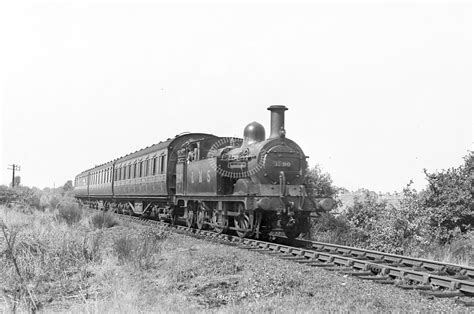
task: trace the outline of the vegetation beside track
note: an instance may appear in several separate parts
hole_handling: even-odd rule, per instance
[[[324,214],[315,221],[312,230],[314,240],[369,249],[466,265],[474,265],[474,222],[473,185],[470,170],[474,165],[474,153],[469,153],[460,166],[431,173],[425,170],[428,186],[421,191],[417,191],[409,184],[397,198],[396,202],[389,202],[377,193],[367,190],[360,190],[353,203],[346,207],[344,211],[337,210],[331,213]],[[330,175],[316,167],[309,172],[313,183],[312,190],[316,193],[325,193],[329,196],[337,197],[337,188],[333,186]]]
[[[276,311],[280,312],[349,311],[419,311],[424,310],[443,311],[464,309],[455,305],[453,300],[438,299],[430,300],[412,291],[404,291],[392,286],[383,286],[323,270],[236,248],[157,230],[137,224],[113,221],[113,217],[106,218],[102,212],[83,211],[79,208],[63,205],[52,211],[25,211],[19,207],[8,208],[0,206],[0,218],[3,223],[0,249],[3,253],[0,258],[0,310],[20,310],[37,309],[47,311],[98,312],[136,312],[140,311],[185,312],[207,312],[211,311],[248,312]],[[61,211],[79,211],[76,215],[64,215]]]

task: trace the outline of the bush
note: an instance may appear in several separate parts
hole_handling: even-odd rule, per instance
[[[305,179],[307,188],[307,192],[310,196],[329,197],[335,197],[340,189],[333,185],[333,181],[329,173],[323,172],[319,165],[315,165],[312,169],[307,169],[306,177]]]
[[[448,243],[455,239],[458,231],[464,234],[468,233],[474,225],[474,211],[471,205],[473,201],[471,187],[470,169],[474,166],[474,155],[471,151],[464,159],[464,164],[456,168],[452,168],[434,173],[429,173],[425,170],[426,177],[428,182],[428,188],[419,195],[419,200],[423,209],[427,218],[429,237],[442,244]]]
[[[68,225],[72,225],[77,223],[81,220],[83,215],[83,211],[80,209],[78,204],[74,202],[63,202],[58,205],[58,212],[56,216],[58,220],[66,222]]]
[[[93,227],[97,229],[106,228],[110,228],[119,225],[119,221],[115,219],[115,218],[112,213],[106,212],[101,212],[103,213],[98,213],[94,214],[91,218],[91,223]]]
[[[18,194],[15,190],[8,187],[4,185],[0,185],[0,203],[5,204],[7,204],[11,202],[16,200],[18,198]]]
[[[54,195],[50,197],[49,202],[50,208],[53,209],[57,208],[60,203],[60,200],[58,196]]]

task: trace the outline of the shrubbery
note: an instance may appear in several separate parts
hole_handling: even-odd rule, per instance
[[[62,202],[57,205],[58,209],[58,212],[56,216],[58,220],[66,222],[68,225],[72,225],[77,223],[82,219],[83,215],[83,211],[76,202]]]
[[[376,193],[365,190],[344,213],[338,215],[328,214],[323,214],[313,226],[313,234],[317,240],[325,240],[336,243],[357,246],[399,254],[424,255],[431,255],[443,259],[442,252],[451,254],[451,259],[474,262],[474,257],[472,253],[473,241],[474,214],[472,204],[471,184],[469,171],[473,164],[474,158],[472,153],[465,157],[464,165],[435,173],[429,173],[425,170],[429,187],[419,193],[411,187],[411,182],[405,189],[398,205],[392,204],[378,197]],[[323,191],[332,188],[318,188]]]
[[[74,199],[72,185],[68,181],[64,186],[54,189],[46,188],[42,190],[35,187],[31,188],[24,186],[15,187],[14,189],[3,185],[0,186],[0,204],[3,204],[7,206],[18,205],[33,210],[44,210],[47,208],[54,210],[61,202],[65,201],[74,202]]]

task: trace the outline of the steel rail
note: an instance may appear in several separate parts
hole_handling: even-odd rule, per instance
[[[419,284],[415,285],[398,284],[401,288],[426,290],[424,294],[440,297],[474,296],[474,283],[473,274],[474,268],[459,265],[427,260],[363,249],[314,241],[297,239],[300,246],[292,246],[224,234],[220,234],[213,231],[196,229],[143,218],[118,214],[113,214],[123,219],[130,220],[144,225],[153,226],[191,236],[208,239],[250,250],[279,257],[314,267],[321,267],[331,270],[342,271],[353,276],[386,284],[392,284],[410,281]],[[474,301],[462,301],[463,305],[474,306]],[[450,275],[448,269],[458,270],[455,275]],[[440,287],[444,289],[436,291],[432,287]],[[305,248],[300,245],[305,243]]]
[[[474,279],[474,267],[442,262],[394,254],[372,250],[321,242],[301,239],[296,239],[291,243],[307,247],[317,251],[325,251],[337,254],[341,254],[349,257],[351,256],[359,259],[365,259],[376,262],[378,264],[386,263],[393,266],[400,266],[413,267],[417,269],[424,269],[430,271],[436,271],[441,273],[446,272],[451,275],[461,276]]]

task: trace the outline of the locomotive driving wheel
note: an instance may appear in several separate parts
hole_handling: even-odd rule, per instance
[[[238,214],[240,215],[234,217],[234,223],[235,227],[239,230],[236,230],[237,235],[242,238],[246,237],[250,237],[253,233],[252,231],[252,227],[249,215],[249,213],[245,211],[244,205],[242,203],[238,203],[236,207],[236,211],[241,214]]]
[[[228,227],[228,218],[223,216],[222,212],[216,211],[218,210],[213,210],[212,216],[211,219],[212,223],[214,226],[214,231],[218,233],[222,233],[226,231]]]
[[[193,209],[188,206],[187,208],[186,206],[186,223],[187,227],[192,228],[195,222],[195,215]]]
[[[201,230],[205,229],[207,225],[206,224],[205,222],[206,214],[204,206],[201,204],[197,206],[196,217],[196,224],[198,229]]]

